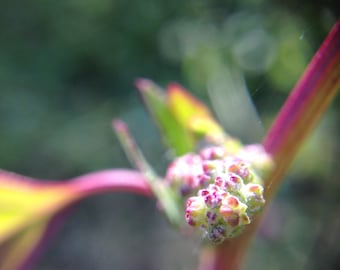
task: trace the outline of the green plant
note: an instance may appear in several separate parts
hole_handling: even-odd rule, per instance
[[[41,182],[5,171],[0,171],[0,268],[4,270],[29,268],[43,246],[44,240],[55,232],[58,222],[63,219],[71,205],[90,195],[111,191],[125,191],[155,197],[170,223],[179,228],[185,226],[185,217],[189,224],[204,229],[208,239],[217,244],[203,244],[199,269],[239,269],[247,247],[258,226],[261,217],[260,212],[268,206],[302,143],[311,132],[334,97],[340,86],[340,23],[338,22],[318,51],[278,115],[263,141],[263,146],[243,146],[240,141],[228,135],[215,120],[207,107],[177,84],[170,84],[166,92],[148,80],[138,80],[137,85],[151,114],[158,124],[164,136],[164,141],[174,152],[178,159],[170,166],[167,174],[164,178],[157,175],[145,160],[129,133],[126,125],[119,120],[115,120],[113,125],[127,154],[137,170],[113,169],[92,173],[78,177],[67,182]],[[183,174],[178,174],[175,169],[184,165]],[[211,146],[208,148],[198,149],[202,144]]]

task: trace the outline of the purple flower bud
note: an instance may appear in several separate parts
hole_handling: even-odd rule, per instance
[[[186,207],[186,213],[185,217],[188,224],[192,226],[199,226],[204,225],[207,223],[206,218],[206,214],[207,208],[204,201],[202,197],[191,197],[187,200]]]
[[[238,159],[234,159],[232,163],[229,165],[228,170],[231,173],[233,173],[239,176],[246,182],[250,182],[252,176],[249,169],[250,165],[242,160]]]
[[[226,238],[226,227],[220,224],[215,226],[214,226],[209,230],[208,230],[207,234],[207,238],[213,242],[214,243],[218,244],[223,242]]]
[[[249,213],[252,215],[261,211],[264,205],[265,201],[263,195],[263,188],[261,185],[257,184],[247,184],[244,188],[244,192],[246,195],[247,200],[247,204],[249,208]]]
[[[210,160],[221,159],[224,157],[225,153],[225,151],[223,147],[217,146],[212,146],[214,147],[209,147],[205,148],[200,151],[200,155],[203,160]]]
[[[165,178],[168,183],[180,192],[184,196],[191,193],[193,189],[201,187],[202,182],[205,183],[208,179],[202,178],[203,174],[202,159],[197,155],[191,153],[176,159],[172,162],[168,168]]]
[[[271,157],[265,150],[262,144],[251,144],[251,145],[247,145],[242,148],[238,153],[237,156],[241,159],[248,162],[262,175],[264,175],[273,168],[274,164],[274,163]]]
[[[206,215],[208,223],[210,224],[214,224],[215,223],[217,219],[217,215],[216,213],[211,211],[207,211]]]
[[[222,201],[227,194],[225,191],[219,188],[215,185],[208,185],[210,186],[206,189],[200,190],[198,194],[199,196],[203,197],[204,200],[207,207],[212,208],[214,208],[219,207]]]

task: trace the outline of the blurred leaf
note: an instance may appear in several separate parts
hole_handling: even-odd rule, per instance
[[[1,245],[0,260],[0,268],[5,270],[7,269],[11,270],[16,269],[23,269],[23,267],[26,263],[26,259],[34,252],[35,247],[38,247],[40,241],[43,237],[44,233],[47,229],[48,224],[47,220],[41,220],[41,221],[31,225],[29,225],[16,234],[12,236],[8,239]]]
[[[177,83],[173,83],[168,86],[167,90],[168,104],[169,108],[175,117],[185,130],[186,129],[189,133],[196,135],[196,139],[200,139],[200,137],[209,136],[220,139],[224,140],[225,134],[222,128],[216,121],[210,111],[205,104],[200,101]]]
[[[59,210],[63,208],[75,198],[76,194],[70,190],[64,185],[56,184],[39,184],[27,179],[21,177],[17,175],[1,172],[0,177],[0,248],[0,255],[1,259],[0,264],[0,269],[17,269],[20,265],[22,260],[26,258],[30,252],[37,244],[46,228],[48,220]]]
[[[177,156],[187,153],[194,150],[197,142],[203,138],[213,142],[224,143],[227,137],[222,128],[215,120],[209,109],[200,101],[177,83],[173,83],[168,86],[166,93],[150,80],[143,79],[139,79],[136,84],[152,116],[153,116],[160,128],[165,141],[175,152]]]
[[[71,181],[65,182],[41,182],[8,172],[0,170],[0,269],[5,270],[22,269],[29,266],[37,250],[58,220],[57,217],[73,204],[83,198],[98,193],[113,191],[126,191],[138,193],[145,195],[150,195],[151,193],[147,183],[142,175],[136,172],[127,170],[111,170],[96,172],[75,178]]]
[[[194,149],[194,142],[193,138],[189,132],[182,123],[178,121],[178,120],[171,110],[168,104],[166,93],[162,90],[150,80],[143,79],[139,79],[136,83],[137,88],[139,89],[143,99],[150,113],[155,120],[159,127],[162,133],[163,138],[165,142],[169,147],[173,149],[176,155],[181,155],[191,151]]]
[[[183,87],[176,83],[170,83],[167,88],[168,101],[170,109],[178,120],[183,126],[189,122],[193,116],[206,117],[211,117],[210,111],[205,105],[186,90]]]

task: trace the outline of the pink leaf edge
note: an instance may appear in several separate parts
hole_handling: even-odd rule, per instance
[[[62,186],[75,193],[75,199],[66,206],[53,215],[39,241],[26,258],[16,270],[25,270],[32,269],[34,264],[43,252],[47,241],[51,239],[59,230],[67,216],[68,216],[73,205],[80,200],[93,195],[110,192],[127,192],[152,197],[152,192],[144,176],[140,173],[136,171],[125,169],[107,169],[86,174],[73,178],[67,181],[47,180],[41,180],[35,179],[10,172],[4,170],[0,170],[0,188],[2,184],[9,185],[13,187],[23,187],[29,189],[41,189]],[[0,251],[1,249],[1,242],[0,244]]]

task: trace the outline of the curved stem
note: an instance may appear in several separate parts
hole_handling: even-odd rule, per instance
[[[140,173],[136,171],[124,169],[112,169],[110,170],[104,170],[87,174],[71,179],[68,185],[70,189],[74,189],[77,194],[79,199],[82,198],[100,193],[113,191],[116,192],[125,192],[134,193],[147,196],[153,196],[149,185],[144,176]]]
[[[2,235],[0,242],[0,269],[30,269],[30,268],[40,253],[41,254],[45,246],[45,242],[53,236],[60,227],[73,205],[83,198],[100,193],[107,192],[129,192],[147,196],[152,196],[153,194],[149,185],[142,174],[136,171],[121,169],[111,169],[91,173],[74,178],[66,182],[56,181],[37,181],[34,179],[6,171],[0,170],[0,193],[8,196],[0,197],[0,210],[6,209],[0,213],[1,220],[11,223],[11,230],[6,232],[2,226],[0,226],[0,237]],[[26,201],[38,197],[45,198],[36,205]],[[14,214],[7,216],[6,205],[15,210]],[[21,219],[15,219],[17,215],[28,216],[27,218]],[[30,211],[30,207],[37,208],[41,211]]]

